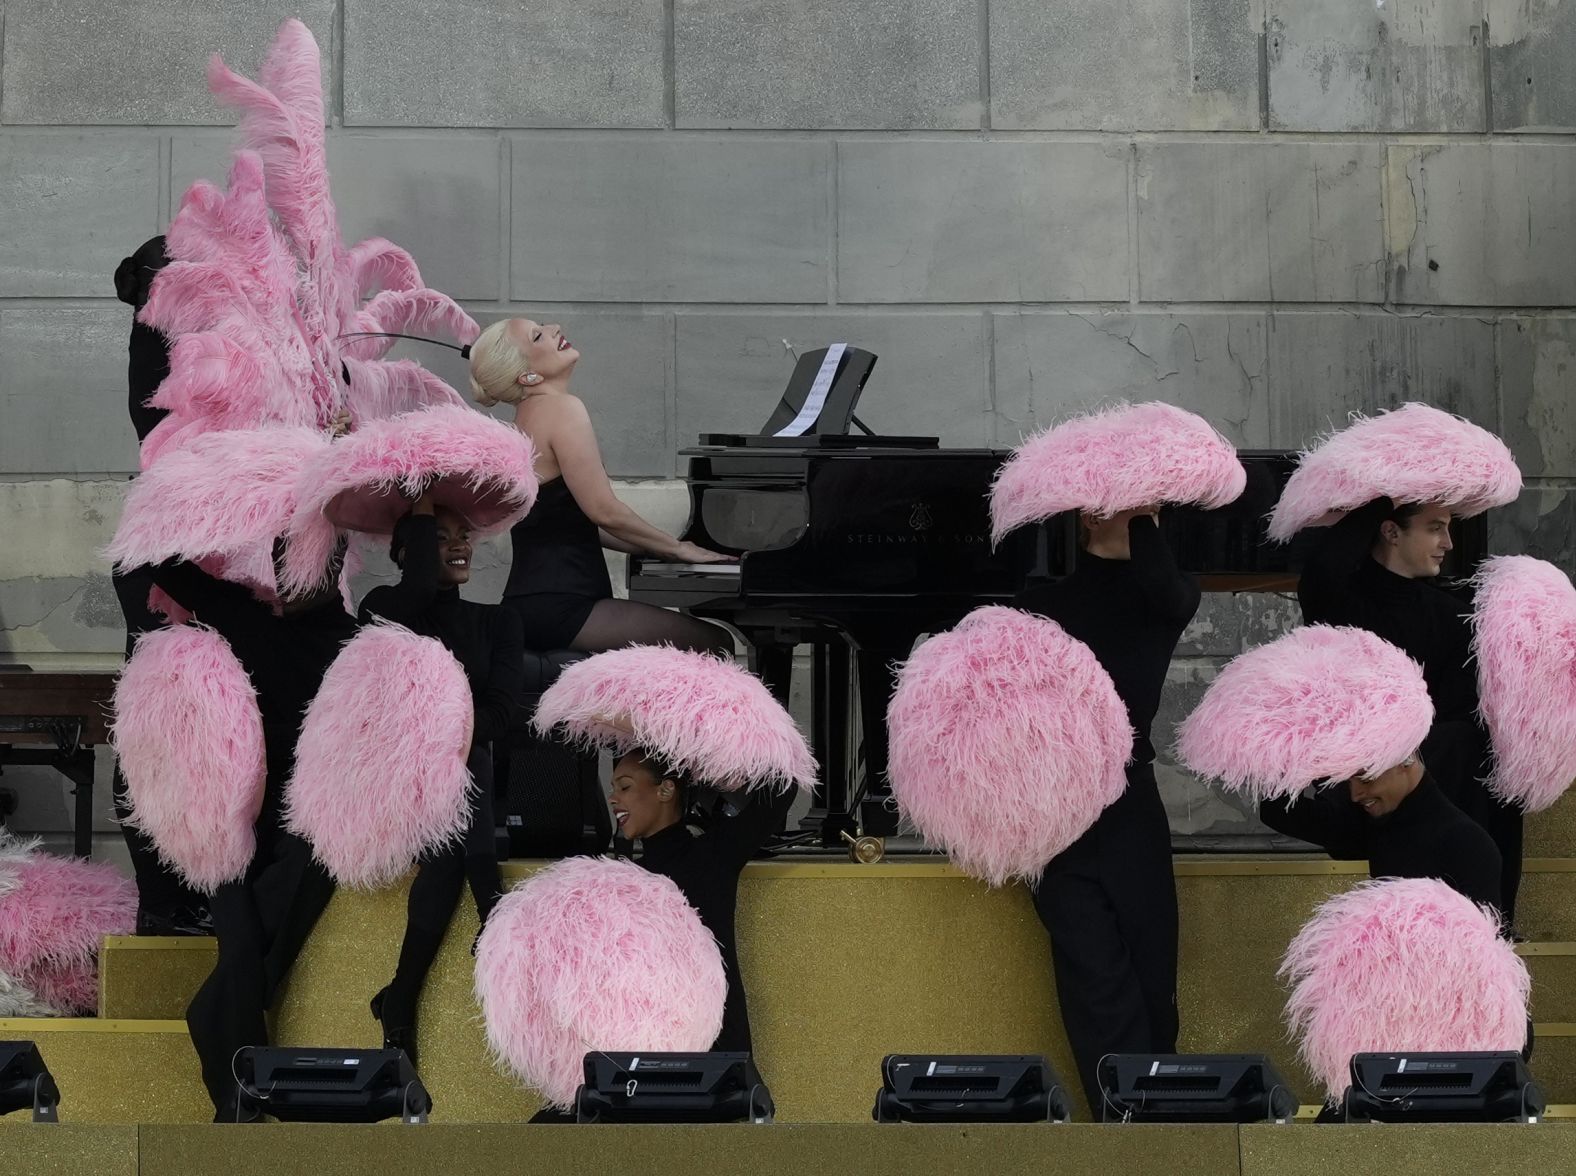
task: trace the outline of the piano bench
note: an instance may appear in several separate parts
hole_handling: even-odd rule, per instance
[[[528,725],[540,696],[567,667],[589,655],[570,650],[525,651],[525,707],[521,723],[494,744],[494,782],[500,810],[500,851],[506,846],[509,858],[555,858],[606,851],[612,837],[611,816],[602,790],[598,755],[554,737],[542,738]]]

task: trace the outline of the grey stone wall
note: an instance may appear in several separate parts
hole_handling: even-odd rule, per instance
[[[191,179],[223,176],[228,132],[201,76],[211,51],[250,73],[283,15],[301,14],[322,43],[336,194],[347,238],[384,234],[410,247],[428,276],[484,319],[518,312],[565,323],[586,355],[577,384],[598,418],[609,467],[658,518],[677,526],[685,508],[675,452],[702,429],[752,428],[764,418],[789,371],[780,339],[805,347],[843,338],[881,354],[861,415],[888,431],[939,433],[949,445],[1002,444],[1102,397],[1165,397],[1208,415],[1244,446],[1298,446],[1354,410],[1424,399],[1503,431],[1530,478],[1526,495],[1491,521],[1496,548],[1576,561],[1575,255],[1576,5],[1549,0],[752,0],[298,0],[147,0],[0,0],[0,660],[113,664],[122,640],[99,549],[136,453],[122,408],[126,309],[113,301],[110,276],[118,259],[164,224]],[[1295,610],[1275,598],[1211,599],[1180,650],[1157,741],[1223,659],[1282,627]],[[1235,831],[1241,818],[1166,767],[1178,831]],[[44,828],[64,819],[64,801],[36,788],[22,823]],[[494,551],[481,579],[495,589],[504,555]],[[423,355],[458,382],[451,358]]]

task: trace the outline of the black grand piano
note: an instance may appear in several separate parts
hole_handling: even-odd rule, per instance
[[[684,565],[631,556],[627,569],[630,598],[726,622],[749,642],[751,667],[785,703],[795,645],[810,646],[811,741],[823,778],[807,822],[829,846],[857,827],[876,837],[896,831],[897,815],[887,784],[885,711],[893,683],[891,665],[907,657],[918,637],[949,628],[976,606],[1007,603],[1032,578],[1061,576],[1071,569],[1077,533],[1070,515],[1018,531],[992,549],[987,494],[1008,449],[942,449],[935,437],[883,436],[867,430],[854,411],[877,356],[854,347],[836,345],[802,355],[778,406],[759,435],[704,434],[686,451],[692,514],[681,538],[740,558],[738,565]],[[1264,520],[1295,465],[1295,453],[1243,450],[1249,488],[1238,502],[1220,511],[1168,508],[1161,523],[1182,567],[1198,575],[1206,591],[1293,591],[1310,532],[1286,547],[1265,543]],[[1466,567],[1487,549],[1482,517],[1462,523],[1455,554]]]

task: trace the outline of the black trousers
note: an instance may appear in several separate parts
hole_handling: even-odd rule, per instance
[[[209,905],[219,949],[216,966],[187,1009],[187,1025],[201,1064],[203,1080],[220,1118],[233,1114],[237,1086],[233,1070],[235,1054],[244,1047],[266,1045],[269,1039],[265,1016],[313,926],[333,895],[334,884],[322,867],[313,861],[308,844],[279,828],[277,790],[272,779],[257,833],[258,849],[244,879],[219,887]]]
[[[1128,786],[1122,797],[1106,809],[1086,834],[1046,866],[1034,895],[1035,910],[1049,933],[1059,1006],[1084,1092],[1097,1119],[1103,1102],[1096,1074],[1100,1058],[1111,1053],[1175,1053],[1178,1031],[1176,995],[1178,919],[1168,824],[1150,765],[1129,767]]]
[[[1424,764],[1447,797],[1490,835],[1501,855],[1501,910],[1506,928],[1513,925],[1516,901],[1522,874],[1524,813],[1520,806],[1497,799],[1483,782],[1492,768],[1491,745],[1485,730],[1472,720],[1440,720],[1433,725],[1420,750]]]

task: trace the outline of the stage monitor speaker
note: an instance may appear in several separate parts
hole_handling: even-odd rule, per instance
[[[1192,1055],[1114,1054],[1102,1057],[1096,1072],[1102,1095],[1101,1120],[1107,1122],[1288,1122],[1296,1113],[1298,1102],[1289,1085],[1263,1054],[1204,1054]]]
[[[598,1052],[584,1056],[584,1083],[576,1094],[576,1118],[582,1123],[772,1122],[775,1112],[773,1101],[748,1052],[674,1053],[620,1053]]]
[[[1351,1083],[1343,1099],[1347,1122],[1538,1122],[1547,1102],[1518,1051],[1494,1052],[1361,1053],[1351,1059]]]
[[[261,1047],[247,1047],[237,1053],[235,1071],[241,1097],[254,1103],[263,1113],[282,1121],[350,1123],[368,1123],[399,1117],[406,1123],[425,1123],[432,1106],[431,1098],[403,1050]]]
[[[59,1090],[33,1041],[0,1041],[0,1116],[22,1109],[30,1109],[34,1123],[58,1123]]]
[[[1071,1118],[1070,1103],[1056,1074],[1042,1055],[961,1055],[893,1054],[882,1059],[882,1084],[871,1115],[876,1122],[1065,1122]]]

